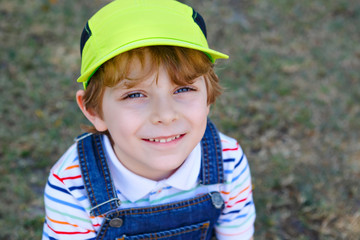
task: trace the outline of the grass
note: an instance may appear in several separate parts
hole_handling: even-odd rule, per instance
[[[358,182],[360,178],[360,69],[360,27],[360,3],[354,0],[316,1],[241,0],[242,1],[184,1],[191,4],[207,19],[209,44],[216,49],[230,54],[230,61],[219,61],[217,72],[225,88],[224,93],[212,110],[212,117],[222,131],[238,139],[247,154],[252,169],[255,203],[257,208],[256,239],[357,239],[360,234],[360,191]],[[86,20],[101,6],[109,1],[74,1],[36,0],[30,2],[16,0],[0,2],[1,21],[0,26],[0,94],[1,98],[0,159],[0,239],[40,239],[43,221],[43,189],[50,168],[81,131],[79,125],[85,122],[74,101],[75,91],[81,86],[75,83],[79,71],[79,37]]]

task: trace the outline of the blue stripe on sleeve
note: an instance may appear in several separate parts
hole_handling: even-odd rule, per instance
[[[79,202],[84,200],[87,199],[87,196],[83,196],[75,199],[78,201],[79,201]]]
[[[245,208],[253,203],[254,202],[250,201],[248,202],[244,205],[242,209],[232,211],[225,213],[221,213],[221,215],[235,214],[239,213]],[[246,214],[245,215],[246,217]]]
[[[46,193],[45,194],[44,193],[45,197],[53,201],[63,205],[71,207],[77,209],[81,210],[85,212],[86,212],[85,209],[80,206],[64,201],[61,200],[51,196]]]
[[[227,159],[223,159],[223,162],[233,162],[236,160],[234,158],[231,158]]]
[[[76,154],[76,156],[72,162],[74,163],[74,162],[78,161],[78,156]]]
[[[244,157],[244,154],[243,154],[240,159],[238,163],[234,166],[235,169],[240,165]]]
[[[74,186],[69,188],[70,191],[76,190],[80,190],[84,189],[84,185],[80,186]]]
[[[49,186],[50,187],[53,189],[57,190],[70,195],[70,193],[65,189],[59,187],[52,184],[48,181],[47,183]]]
[[[43,233],[43,237],[46,237],[47,239],[52,240],[59,240],[55,238],[49,236],[48,233],[44,232]],[[46,221],[45,219],[45,223],[46,225]],[[43,239],[44,239],[45,238],[43,238]]]
[[[240,178],[241,175],[247,170],[248,166],[247,164],[242,171],[241,171],[239,175],[238,175],[232,179],[232,182],[236,181],[239,177]]]

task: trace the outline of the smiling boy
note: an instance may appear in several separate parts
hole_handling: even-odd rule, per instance
[[[143,177],[154,180],[161,180],[168,177],[179,167],[200,141],[205,131],[209,109],[206,86],[204,76],[200,76],[194,79],[189,83],[178,85],[172,81],[165,66],[153,66],[152,62],[155,54],[175,54],[163,47],[162,51],[168,53],[158,53],[154,51],[159,49],[152,48],[132,50],[135,56],[142,54],[143,60],[143,66],[137,56],[130,61],[129,76],[113,87],[106,87],[102,97],[102,114],[89,111],[83,103],[84,90],[78,90],[77,99],[81,110],[99,132],[109,131],[113,142],[114,152],[123,165],[131,171]],[[123,85],[130,79],[141,79],[140,83],[130,88]],[[145,71],[147,76],[142,76]]]
[[[84,89],[77,92],[76,99],[81,111],[92,124],[88,134],[81,135],[52,169],[45,191],[46,218],[44,226],[43,239],[166,239],[211,239],[214,234],[220,239],[251,239],[254,231],[255,210],[252,197],[250,172],[246,157],[235,140],[220,133],[208,118],[210,106],[220,93],[220,87],[213,69],[213,62],[218,58],[228,58],[224,54],[211,50],[207,45],[205,24],[201,16],[191,8],[176,1],[164,0],[135,1],[131,0],[118,0],[107,5],[92,17],[85,26],[81,39],[82,69],[78,81],[83,83]]]

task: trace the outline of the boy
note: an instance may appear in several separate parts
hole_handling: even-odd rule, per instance
[[[250,172],[246,158],[236,141],[218,132],[207,116],[211,105],[220,93],[218,79],[213,70],[213,62],[218,58],[228,58],[224,54],[208,49],[205,24],[200,15],[187,5],[172,0],[117,0],[104,7],[91,18],[86,25],[81,38],[81,51],[82,59],[81,74],[78,81],[83,83],[84,90],[79,90],[76,95],[77,102],[83,113],[92,124],[87,133],[77,138],[75,143],[52,168],[45,192],[46,217],[44,226],[43,239],[186,239],[210,239],[216,234],[217,239],[252,239],[255,214],[252,198]]]

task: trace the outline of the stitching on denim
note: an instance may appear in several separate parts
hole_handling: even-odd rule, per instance
[[[158,208],[158,206],[154,207],[142,208],[136,208],[137,212],[132,212],[131,210],[133,209],[127,209],[116,211],[117,215],[117,216],[134,215],[145,214],[143,213],[150,210],[151,212],[152,213],[157,213],[165,211],[173,210],[186,207],[191,206],[205,202],[211,199],[211,196],[208,194],[205,195],[195,199],[193,199],[194,201],[184,205],[179,206],[175,206],[173,205],[178,205],[185,201],[180,202],[176,204],[171,204],[161,205],[162,207],[171,206],[170,208],[165,208],[157,210],[151,210],[152,209]],[[198,199],[201,201],[196,201],[194,200],[199,200]],[[204,198],[205,199],[200,199],[202,198]]]
[[[104,153],[98,134],[96,137],[94,136],[96,144],[97,153],[101,164],[102,173],[104,180],[108,197],[108,199],[112,199],[113,197],[111,193],[109,192],[108,183],[106,179],[106,176],[105,171],[109,170],[107,169],[105,156],[101,155],[99,151],[100,149],[104,155]],[[112,203],[110,203],[111,209],[112,207]]]
[[[222,155],[221,150],[222,152],[221,142],[219,142],[219,138],[215,125],[212,124],[211,127],[211,132],[213,139],[215,147],[216,162],[217,172],[217,183],[219,183],[223,182],[224,175],[223,170],[223,162],[218,160],[222,159]],[[220,154],[220,159],[219,157]]]
[[[86,182],[84,177],[84,181],[89,197],[92,196],[90,200],[91,204],[95,203],[95,207],[97,204],[97,203],[94,192],[91,182],[88,168],[86,163],[87,163],[86,157],[84,151],[84,140],[81,141],[81,146],[77,145],[80,152],[80,146],[81,148],[81,152],[82,152],[81,156],[83,157],[82,159],[83,161],[81,162],[82,168],[85,172],[83,173],[87,175],[88,181],[87,180]],[[90,191],[90,189],[92,194],[90,195]]]
[[[103,240],[109,227],[109,224],[106,223],[107,219],[106,221],[105,219],[104,226],[101,226],[101,229],[103,229],[101,232],[99,232],[96,239]],[[105,224],[107,224],[104,230],[103,227],[104,229]],[[99,238],[100,237],[102,238]]]
[[[208,138],[206,138],[205,145],[206,157],[205,162],[205,166],[203,167],[206,167],[207,171],[205,171],[205,180],[206,184],[209,184],[210,182],[210,160],[209,162],[210,158],[209,149]]]
[[[104,221],[100,229],[101,232],[99,232],[96,239],[100,238],[98,239],[100,240],[104,239],[105,236],[107,231],[109,228],[111,219],[107,218],[106,216],[104,219]],[[112,216],[112,219],[115,218],[119,216],[119,214],[115,214],[117,215]],[[101,237],[101,238],[98,237],[102,236]],[[124,238],[125,237],[121,238],[124,239]]]
[[[202,230],[206,227],[208,226],[208,223],[204,224],[201,224],[203,225],[197,227],[193,229],[189,229],[187,230],[181,231],[174,233],[169,234],[162,236],[156,236],[159,234],[157,233],[150,234],[153,235],[154,235],[155,238],[153,238],[151,235],[150,239],[150,240],[155,239],[153,240],[161,239],[166,237],[170,237],[182,234],[196,231],[200,229],[202,229]],[[203,235],[203,231],[201,233],[201,235]]]
[[[202,230],[201,233],[202,237],[201,240],[204,239],[203,236],[204,229],[208,228],[209,227],[209,223],[204,223],[199,226],[195,228],[186,230],[185,229],[181,231],[174,233],[167,234],[163,236],[158,236],[159,233],[152,233],[151,235],[155,236],[154,237],[150,236],[150,240],[154,240],[161,239],[166,237],[170,237],[186,233],[193,232],[198,230]]]
[[[219,183],[223,183],[224,176],[222,163],[222,149],[220,139],[216,128],[214,124],[208,119],[207,127],[203,138],[201,142],[202,144],[202,152],[203,150],[202,159],[202,164],[201,168],[200,175],[202,181],[204,185]],[[212,166],[213,162],[216,166]],[[215,151],[215,153],[212,152]]]
[[[207,222],[203,224],[202,227],[202,231],[201,236],[202,236],[201,240],[204,240],[206,238],[207,234],[206,235],[208,228],[209,230],[209,222]]]
[[[217,169],[217,183],[219,183],[219,170],[218,155],[217,148],[218,148],[215,135],[214,131],[217,131],[214,128],[214,126],[212,126],[211,125],[210,130],[212,137],[212,139],[214,143],[214,147],[216,160],[215,162]]]
[[[202,140],[202,148],[203,152],[202,165],[201,171],[202,175],[202,179],[201,179],[204,185],[210,184],[209,183],[209,167],[210,169],[209,162],[209,149],[208,140],[209,142],[207,135],[210,124],[209,119],[208,121],[204,136]]]

